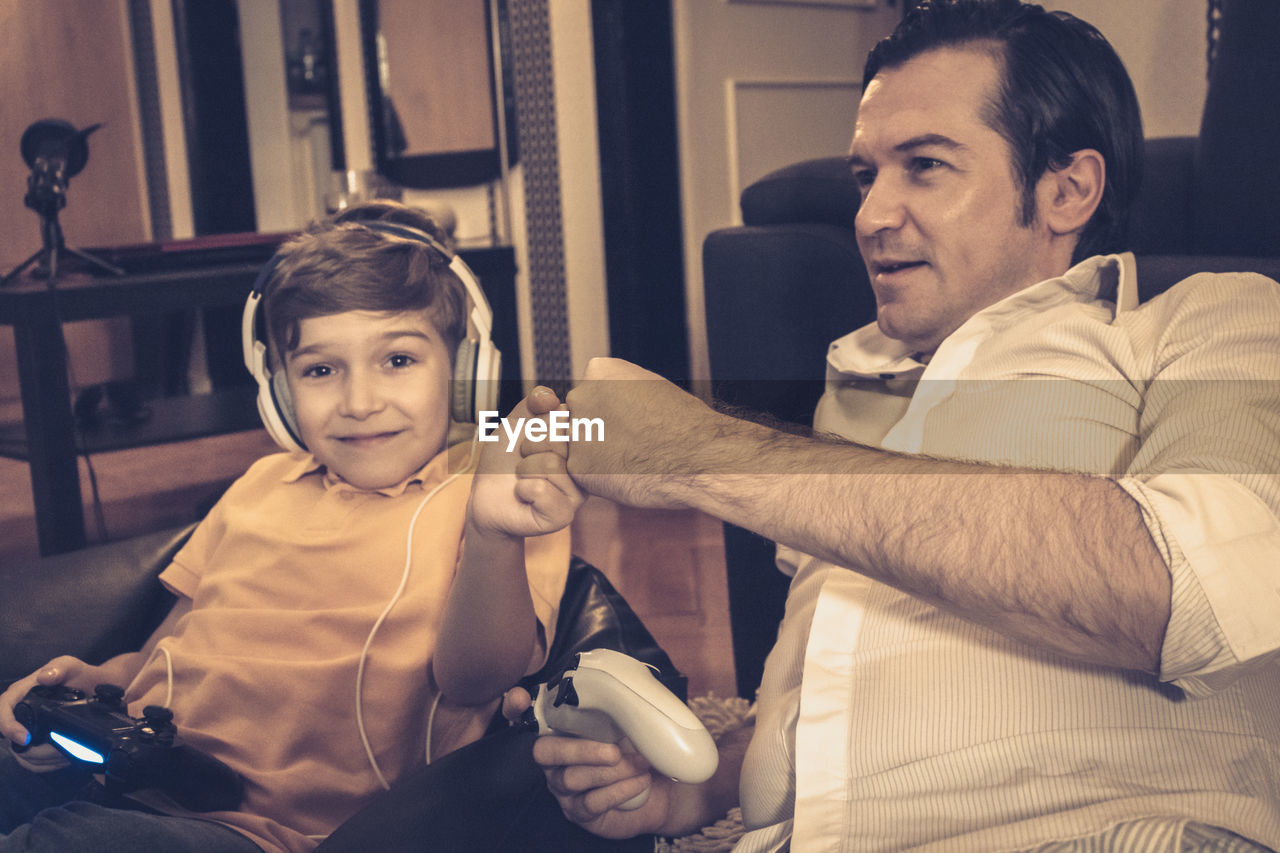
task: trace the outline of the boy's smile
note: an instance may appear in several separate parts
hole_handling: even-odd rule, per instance
[[[389,488],[403,481],[444,448],[447,434],[451,360],[449,350],[426,311],[394,312],[353,311],[301,320],[298,348],[287,354],[286,373],[296,412],[299,431],[309,451],[334,474],[350,484],[365,489]]]

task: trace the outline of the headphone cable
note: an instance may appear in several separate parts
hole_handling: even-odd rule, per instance
[[[382,788],[389,789],[390,785],[382,772],[374,754],[371,742],[364,724],[363,707],[363,685],[366,661],[375,636],[395,605],[399,600],[407,587],[412,563],[414,530],[419,516],[430,500],[443,489],[463,474],[472,471],[477,458],[478,440],[473,437],[470,443],[469,456],[464,466],[429,490],[415,509],[408,525],[405,562],[399,585],[370,630],[359,658],[355,686],[355,710],[357,727],[369,764]],[[439,699],[438,695],[428,712],[428,727],[425,744],[427,763],[430,763],[431,729]]]

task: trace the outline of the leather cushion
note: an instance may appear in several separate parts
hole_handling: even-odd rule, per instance
[[[840,226],[851,229],[860,203],[860,193],[843,156],[807,160],[773,171],[743,190],[740,201],[743,220],[745,225],[766,225],[778,223],[819,223]]]
[[[167,613],[175,599],[155,579],[194,530],[194,525],[28,561],[16,561],[0,567],[0,587],[6,591],[0,602],[0,684],[7,684],[34,671],[56,656],[69,654],[95,664],[120,653],[137,650]]]

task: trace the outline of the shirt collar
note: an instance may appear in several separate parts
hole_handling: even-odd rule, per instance
[[[1061,276],[1040,282],[1023,289],[976,313],[949,337],[948,341],[970,332],[975,325],[987,328],[1000,326],[1061,303],[1101,300],[1113,303],[1116,314],[1136,308],[1138,302],[1135,259],[1132,253],[1092,257],[1074,266]],[[883,334],[876,323],[872,322],[838,339],[829,346],[827,360],[830,373],[846,377],[887,380],[919,378],[929,359],[921,356],[902,343]]]
[[[294,483],[309,475],[320,476],[324,490],[341,490],[380,494],[390,497],[400,496],[411,486],[416,485],[424,489],[431,488],[452,474],[472,468],[478,455],[474,441],[467,441],[447,448],[432,458],[419,469],[401,482],[389,487],[371,490],[356,488],[331,472],[309,452],[294,454],[294,465],[287,470],[282,478],[284,483]]]

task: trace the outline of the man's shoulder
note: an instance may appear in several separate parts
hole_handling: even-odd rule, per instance
[[[1205,272],[1188,276],[1121,317],[1121,323],[1145,357],[1145,372],[1151,376],[1170,376],[1170,370],[1207,378],[1242,377],[1275,371],[1275,330],[1280,327],[1280,283],[1253,272]]]
[[[1140,310],[1158,313],[1174,318],[1183,315],[1210,312],[1220,317],[1237,316],[1244,318],[1254,315],[1261,317],[1274,317],[1280,314],[1280,282],[1259,273],[1246,271],[1214,272],[1197,272],[1178,281],[1167,289],[1147,299],[1139,306]]]

